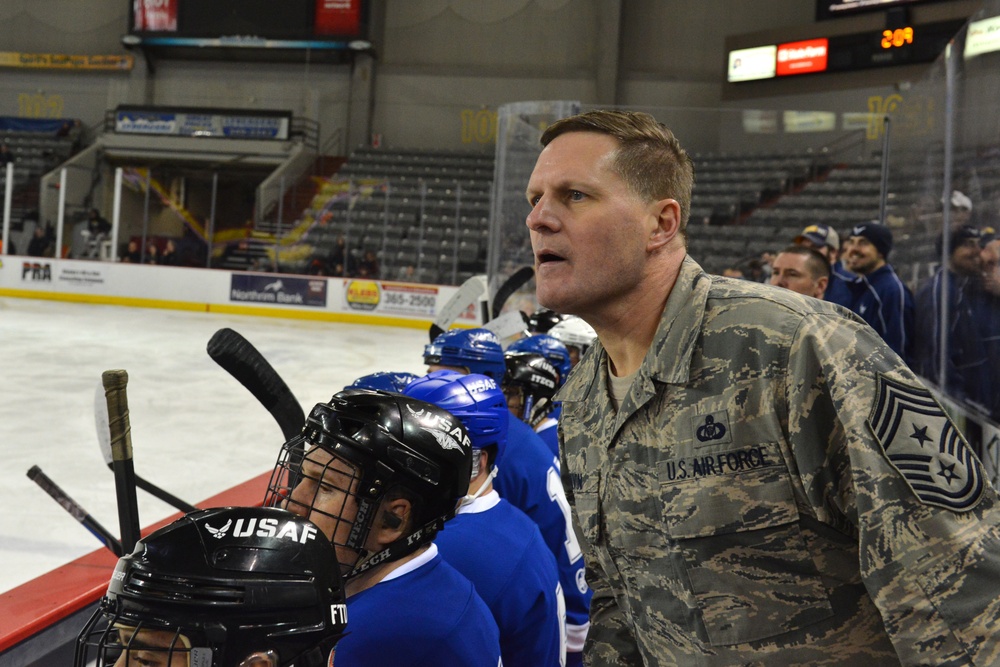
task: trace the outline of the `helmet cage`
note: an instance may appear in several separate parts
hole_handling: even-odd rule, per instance
[[[559,374],[546,357],[539,353],[523,351],[509,351],[505,354],[506,372],[503,388],[504,392],[519,391],[524,403],[518,417],[534,427],[551,412],[554,406],[551,400],[557,391]]]
[[[192,513],[142,539],[133,553],[119,560],[104,597],[78,637],[75,666],[110,667],[124,656],[123,664],[137,666],[149,664],[144,652],[169,665],[171,657],[182,653],[191,667],[234,667],[253,651],[273,654],[272,665],[321,666],[341,635],[347,617],[341,578],[334,563],[329,541],[309,522],[282,509],[240,507],[203,510]]]
[[[317,404],[308,417],[302,434],[283,445],[269,484],[266,504],[279,504],[309,516],[314,512],[335,522],[333,541],[344,576],[355,576],[377,562],[395,560],[431,541],[443,522],[454,516],[458,502],[467,492],[472,451],[467,433],[452,415],[432,405],[392,393],[351,388],[335,395],[328,404]],[[379,517],[380,504],[395,493],[411,502],[411,532],[375,556],[364,546]],[[344,494],[340,507],[322,508],[317,501],[321,488],[331,488]],[[333,457],[323,463],[309,458],[317,448]],[[343,513],[352,498],[358,511],[348,520]],[[349,474],[339,465],[333,475],[326,474],[337,460],[352,468]],[[339,538],[341,524],[349,527],[346,538]],[[309,447],[304,455],[299,453],[304,444]],[[302,493],[312,487],[313,493]]]

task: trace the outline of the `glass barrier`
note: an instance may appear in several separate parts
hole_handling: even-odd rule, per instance
[[[1000,78],[996,75],[999,55],[1000,2],[992,0],[973,16],[923,78],[906,91],[890,118],[886,222],[894,233],[893,262],[914,292],[916,307],[912,367],[949,402],[964,424],[964,431],[990,466],[999,461],[996,424],[1000,419],[1000,239],[996,233],[1000,209],[1000,135],[995,107],[1000,95]]]
[[[967,28],[957,36],[946,55],[929,70],[926,78],[883,106],[889,113],[806,110],[632,109],[649,112],[673,131],[695,162],[695,179],[688,230],[688,253],[708,271],[762,280],[767,271],[766,253],[777,253],[810,225],[827,224],[847,240],[854,225],[874,221],[888,226],[894,238],[888,261],[916,299],[915,323],[908,335],[904,357],[954,415],[976,451],[981,453],[995,479],[1000,468],[1000,442],[996,423],[1000,416],[1000,236],[996,235],[1000,205],[1000,147],[992,101],[1000,92],[994,54],[981,52],[999,25],[997,1],[972,19],[975,46],[970,53]],[[570,102],[511,103],[499,109],[495,188],[488,265],[492,291],[522,266],[534,263],[525,221],[529,210],[524,191],[539,152],[541,132],[557,119],[596,107]],[[530,282],[507,304],[530,313],[537,308]]]

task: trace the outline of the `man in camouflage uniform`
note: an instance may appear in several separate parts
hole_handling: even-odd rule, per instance
[[[559,312],[579,314],[600,336],[560,393],[564,484],[581,526],[595,591],[585,660],[588,665],[1000,665],[1000,512],[997,495],[965,440],[917,378],[868,325],[830,304],[764,285],[709,276],[686,254],[684,236],[693,178],[690,160],[669,132],[646,114],[598,111],[560,121],[548,129],[526,192],[532,208],[527,220],[535,257],[538,302]]]

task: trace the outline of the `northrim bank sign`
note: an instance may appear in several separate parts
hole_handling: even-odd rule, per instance
[[[286,276],[267,276],[235,274],[231,277],[230,301],[235,302],[261,303],[325,308],[327,301],[327,280],[294,278]]]

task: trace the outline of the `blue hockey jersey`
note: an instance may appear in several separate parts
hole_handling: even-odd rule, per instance
[[[330,657],[330,667],[437,667],[442,665],[469,667],[496,667],[501,664],[498,629],[490,611],[477,593],[471,582],[441,558],[433,543],[426,552],[392,572],[377,584],[347,598],[348,618],[347,634],[339,641]]]
[[[545,543],[537,526],[521,511],[499,496],[494,489],[464,506],[438,535],[435,541],[443,558],[471,581],[482,599],[490,609],[499,627],[501,653],[505,667],[560,667],[565,649],[565,608],[555,559]]]
[[[582,652],[589,625],[589,609],[592,592],[586,582],[582,548],[572,527],[570,509],[560,477],[558,460],[530,427],[510,412],[507,445],[496,461],[497,471],[494,487],[500,495],[526,514],[538,526],[547,545],[555,556],[566,605],[567,631],[567,652]]]

